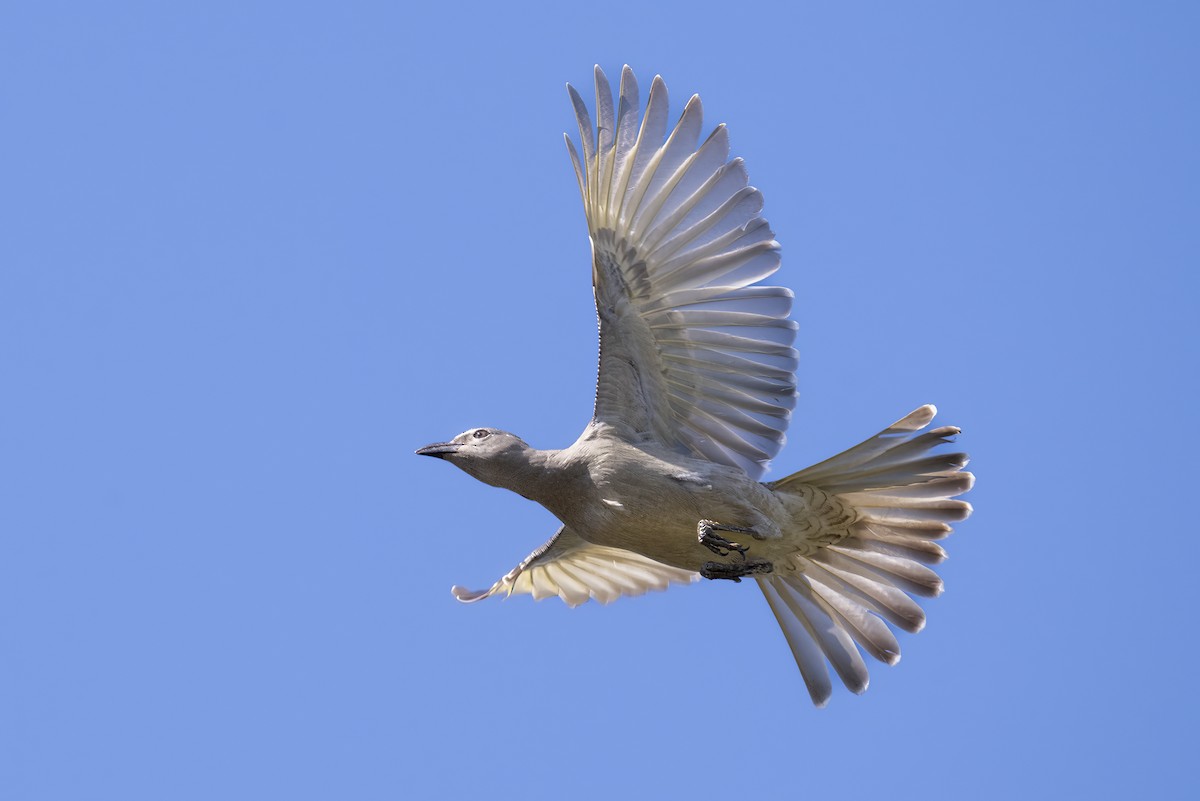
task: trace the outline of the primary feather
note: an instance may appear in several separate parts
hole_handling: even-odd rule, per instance
[[[602,342],[594,419],[626,428],[634,435],[650,435],[681,452],[740,468],[757,479],[782,446],[794,401],[795,324],[789,318],[793,294],[784,287],[751,285],[773,274],[779,266],[779,247],[761,212],[761,194],[750,186],[741,160],[730,160],[727,131],[721,124],[699,145],[703,108],[698,96],[691,97],[674,129],[667,135],[667,89],[660,76],[654,79],[642,124],[637,126],[638,86],[631,69],[624,68],[615,107],[603,71],[596,69],[597,123],[595,130],[579,93],[568,86],[578,120],[583,159],[567,139],[580,188],[593,249],[593,275]],[[757,365],[771,381],[729,379],[731,362]]]

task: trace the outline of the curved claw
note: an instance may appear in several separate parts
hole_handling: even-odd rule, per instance
[[[721,557],[728,557],[733,552],[737,552],[742,561],[746,561],[746,554],[749,548],[738,543],[729,540],[714,533],[716,530],[742,533],[755,534],[752,529],[721,524],[703,518],[697,525],[698,542],[715,554]]]

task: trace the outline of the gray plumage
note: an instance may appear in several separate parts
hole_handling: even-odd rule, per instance
[[[445,459],[487,484],[512,490],[543,505],[564,524],[553,538],[485,591],[452,590],[458,599],[469,603],[497,594],[528,593],[539,599],[557,595],[572,607],[593,598],[603,603],[703,577],[754,578],[779,622],[815,704],[824,705],[832,692],[827,663],[854,693],[866,690],[869,675],[860,650],[890,665],[899,660],[899,644],[886,622],[912,633],[924,627],[924,613],[911,597],[939,595],[943,583],[931,567],[946,557],[939,542],[972,508],[955,498],[973,485],[965,454],[937,452],[960,431],[947,426],[920,433],[934,419],[935,407],[923,406],[868,440],[815,466],[769,484],[758,480],[781,447],[795,402],[795,323],[790,320],[791,291],[759,284],[779,267],[779,249],[740,159],[730,159],[727,130],[722,124],[700,143],[702,106],[693,95],[676,127],[667,134],[667,86],[656,76],[640,118],[637,82],[626,66],[615,104],[606,77],[596,68],[596,127],[577,91],[568,87],[579,123],[582,157],[567,137],[592,242],[594,286],[600,332],[600,360],[593,420],[574,444],[563,450],[536,450],[512,434],[492,428],[473,429],[417,452]]]

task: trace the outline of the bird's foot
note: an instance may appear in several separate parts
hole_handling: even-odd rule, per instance
[[[705,519],[698,521],[697,530],[699,543],[718,556],[725,557],[734,551],[744,560],[748,548],[714,533],[720,531],[744,533],[756,536],[752,529],[728,525]]]
[[[707,579],[727,579],[738,583],[743,576],[767,574],[773,572],[773,563],[766,560],[749,560],[739,563],[705,562],[700,571],[700,575]]]

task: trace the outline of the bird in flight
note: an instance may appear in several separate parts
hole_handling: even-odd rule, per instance
[[[943,584],[931,567],[946,558],[939,541],[972,512],[969,503],[954,498],[973,486],[965,454],[940,452],[960,431],[951,425],[927,429],[937,410],[924,405],[865,442],[776,482],[759,481],[781,447],[796,400],[793,295],[787,288],[760,284],[780,267],[780,250],[740,157],[731,159],[726,127],[720,124],[701,142],[701,99],[693,95],[669,132],[667,86],[655,76],[643,113],[633,71],[625,66],[615,102],[606,75],[596,66],[596,126],[578,92],[567,85],[579,126],[580,149],[565,137],[584,206],[592,250],[592,277],[599,324],[600,356],[593,418],[576,442],[562,450],[537,450],[512,433],[489,427],[475,428],[416,452],[445,460],[487,484],[507,488],[543,505],[563,524],[553,537],[485,591],[451,588],[461,602],[526,592],[536,599],[557,596],[573,607],[593,598],[602,603],[694,580],[754,580],[782,628],[814,704],[824,706],[833,691],[827,664],[850,691],[862,693],[870,678],[862,653],[894,665],[901,651],[890,626],[915,633],[925,625],[925,613],[911,596],[936,597]]]

